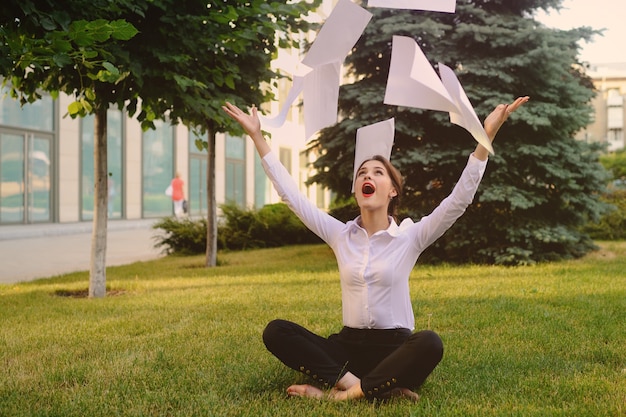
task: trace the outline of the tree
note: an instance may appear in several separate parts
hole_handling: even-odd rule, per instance
[[[598,162],[598,150],[593,146],[573,139],[574,134],[590,122],[593,86],[578,58],[578,40],[589,40],[595,32],[590,27],[565,31],[546,28],[531,18],[534,10],[559,6],[560,0],[486,1],[457,2],[456,14],[378,9],[370,9],[375,15],[346,62],[355,81],[342,86],[339,101],[341,122],[323,130],[311,147],[323,155],[313,164],[319,173],[312,180],[328,186],[345,200],[350,189],[356,128],[392,117],[396,119],[396,134],[392,160],[400,169],[406,180],[402,206],[407,207],[405,214],[417,219],[429,213],[452,189],[474,143],[469,133],[450,123],[446,113],[419,109],[383,105],[393,34],[414,37],[432,64],[442,62],[455,70],[479,117],[484,118],[499,103],[508,103],[520,95],[530,95],[531,101],[512,116],[498,134],[493,155],[474,203],[457,223],[422,256],[428,260],[437,261],[518,264],[579,256],[594,248],[591,238],[578,230],[590,219],[597,219],[606,207],[597,200],[605,185],[606,173]]]
[[[268,82],[276,75],[268,68],[277,48],[291,43],[288,33],[308,27],[301,18],[317,3],[278,1],[269,3],[259,0],[241,1],[167,0],[68,0],[12,1],[0,4],[0,39],[0,74],[9,85],[11,94],[23,102],[36,101],[44,90],[55,96],[61,91],[76,97],[67,110],[72,117],[95,114],[95,205],[89,294],[92,298],[106,295],[107,168],[106,163],[106,109],[113,104],[137,117],[145,130],[154,126],[154,121],[160,119],[184,124],[209,134],[209,224],[215,225],[214,166],[214,145],[216,132],[236,131],[236,127],[220,110],[225,99],[238,103],[261,103],[271,98],[271,93],[261,88],[262,82]],[[207,264],[215,265],[215,247],[207,250]],[[216,228],[209,228],[210,242],[216,242]]]

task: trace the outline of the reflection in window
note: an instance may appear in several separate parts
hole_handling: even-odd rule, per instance
[[[19,101],[4,95],[9,92],[7,87],[0,87],[0,97],[5,97],[2,101],[0,108],[0,124],[9,126],[26,128],[32,130],[38,130],[52,132],[54,129],[53,119],[54,113],[53,99],[48,95],[44,94],[41,99],[23,106],[21,106]]]
[[[109,198],[108,205],[108,218],[122,218],[123,198],[123,126],[122,121],[123,115],[121,111],[114,109],[109,109],[107,113],[107,161]],[[81,216],[83,220],[93,219],[94,201],[94,116],[90,115],[82,118],[81,129],[82,156],[81,173],[81,199],[82,209]]]
[[[245,139],[241,137],[232,137],[226,134],[226,145],[225,182],[225,192],[226,202],[235,204],[241,207],[245,207]]]
[[[173,166],[174,158],[174,130],[172,126],[161,121],[155,121],[156,129],[151,129],[143,133],[143,169],[143,216],[147,218],[156,217],[169,216],[173,214],[173,207],[170,196],[165,195],[165,190],[171,182],[174,174]]]
[[[196,135],[193,131],[189,131],[189,180],[188,213],[192,216],[203,216],[208,212],[207,207],[208,203],[207,198],[207,150],[203,148],[200,151],[196,145],[196,140],[207,141],[208,137],[206,133],[201,136]]]
[[[49,157],[50,153],[50,144],[49,140],[35,137],[33,140],[32,150],[29,154],[30,178],[30,217],[33,222],[45,222],[51,220],[51,169]]]
[[[0,136],[0,223],[16,223],[24,221],[25,197],[25,176],[24,135],[2,134]]]
[[[0,223],[22,223],[49,222],[53,220],[52,166],[53,160],[54,103],[50,95],[45,95],[38,101],[21,106],[18,101],[4,95],[8,90],[0,86],[0,158]]]

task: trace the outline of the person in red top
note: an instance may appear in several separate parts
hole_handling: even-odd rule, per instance
[[[172,193],[171,197],[174,205],[174,213],[177,218],[182,217],[184,213],[183,204],[185,199],[184,196],[184,189],[183,191],[184,184],[183,180],[180,178],[180,174],[177,172],[174,179],[171,181]]]

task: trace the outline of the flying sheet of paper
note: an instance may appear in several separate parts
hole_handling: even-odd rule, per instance
[[[449,112],[451,122],[464,128],[470,132],[476,141],[481,144],[493,154],[493,149],[489,139],[461,85],[451,69],[443,65],[442,79],[438,76],[418,45],[412,38],[400,36],[394,36],[389,74],[384,101],[387,104]]]
[[[449,92],[456,105],[459,110],[455,112],[450,112],[450,121],[462,127],[472,134],[475,140],[486,148],[490,153],[494,153],[492,146],[491,141],[485,131],[483,126],[475,112],[454,71],[446,65],[439,63],[439,71],[444,85]]]
[[[355,153],[355,157],[352,188],[352,193],[354,191],[356,176],[359,167],[367,160],[376,155],[380,155],[388,159],[390,159],[395,133],[395,118],[390,119],[359,128],[356,134]]]
[[[456,106],[437,74],[417,44],[412,38],[403,36],[393,36],[391,61],[384,99],[385,104],[451,112],[456,110]]]
[[[304,91],[303,95],[304,107],[305,135],[307,140],[319,130],[323,128],[337,123],[339,89],[341,76],[340,72],[341,66],[341,62],[333,62],[316,68],[304,77]]]
[[[263,117],[261,120],[264,126],[278,128],[284,124],[289,108],[303,90],[304,92],[304,106],[305,132],[307,140],[319,130],[337,122],[338,93],[341,81],[340,72],[341,66],[346,57],[358,40],[372,17],[373,14],[349,0],[339,0],[317,35],[315,40],[302,62],[306,67],[314,69],[300,79],[294,75],[294,84],[279,114],[274,117]]]
[[[456,0],[368,0],[368,7],[379,7],[399,9],[403,9],[420,10],[442,12],[453,13],[455,12]]]
[[[304,64],[312,68],[335,62],[343,62],[348,54],[360,37],[372,17],[373,14],[349,0],[340,0],[334,8],[317,35],[315,40],[302,62]]]

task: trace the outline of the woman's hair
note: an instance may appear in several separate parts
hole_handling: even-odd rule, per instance
[[[403,191],[403,179],[401,174],[399,170],[392,165],[389,160],[384,157],[380,155],[376,155],[371,158],[363,162],[361,166],[366,162],[370,160],[375,160],[381,162],[385,168],[397,193],[397,195],[390,200],[388,207],[388,214],[397,220],[397,211],[400,201],[400,197]]]

